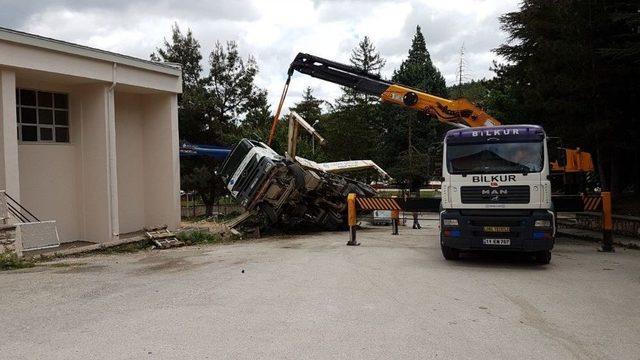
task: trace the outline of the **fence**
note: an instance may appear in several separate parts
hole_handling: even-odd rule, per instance
[[[614,215],[612,216],[613,222],[613,233],[615,234],[640,238],[640,218],[630,216]],[[602,230],[602,224],[601,213],[583,212],[585,213],[577,213],[575,227],[589,230],[598,231]]]
[[[245,211],[243,207],[239,205],[233,204],[228,204],[224,205],[213,205],[213,216],[224,216],[228,215],[232,213],[242,213]],[[190,204],[182,206],[181,211],[181,216],[184,218],[200,216],[204,216],[206,212],[206,205],[196,205]]]

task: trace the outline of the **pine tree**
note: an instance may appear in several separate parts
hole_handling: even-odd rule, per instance
[[[360,70],[371,74],[379,76],[381,69],[385,66],[386,62],[381,56],[367,35],[365,36],[352,51],[350,58],[351,65]],[[350,88],[342,87],[343,94],[338,101],[338,106],[346,106],[366,103],[371,104],[375,103],[379,100],[375,97],[374,97],[363,94]]]
[[[442,130],[438,130],[440,125],[436,120],[432,119],[423,112],[408,111],[404,109],[393,108],[387,107],[385,141],[390,149],[402,149],[393,161],[394,167],[389,170],[396,179],[403,181],[412,188],[417,188],[430,177],[439,174],[435,169],[436,154],[438,150],[437,146],[440,142]],[[445,80],[438,69],[434,66],[426,46],[426,41],[418,25],[407,58],[401,64],[399,69],[395,70],[392,78],[394,82],[419,89],[431,94],[447,98],[447,89]]]
[[[165,39],[162,47],[157,48],[155,53],[150,56],[153,61],[161,62],[168,62],[180,64],[182,69],[183,90],[178,99],[180,111],[179,112],[179,132],[182,140],[190,142],[196,142],[202,140],[203,122],[205,114],[205,105],[206,97],[202,75],[200,44],[194,37],[190,29],[187,30],[186,35],[182,33],[177,23],[172,26],[172,31],[171,42]]]
[[[172,37],[171,42],[165,39],[163,47],[157,48],[155,52],[150,55],[151,60],[158,62],[168,62],[180,64],[182,69],[183,92],[191,90],[200,84],[202,69],[201,64],[202,56],[200,53],[200,44],[193,36],[191,29],[187,30],[186,34],[182,33],[177,23],[172,26]]]
[[[562,137],[566,146],[583,148],[596,156],[602,185],[618,196],[627,184],[640,184],[637,179],[640,170],[637,159],[640,122],[634,105],[640,101],[637,84],[640,68],[638,59],[640,38],[638,27],[640,23],[637,2],[627,1],[569,1],[551,2],[540,0],[525,0],[518,11],[508,13],[501,17],[502,28],[510,35],[508,42],[497,49],[497,53],[507,59],[508,63],[495,66],[497,76],[490,91],[490,106],[509,117],[509,122],[542,124],[550,135]],[[619,136],[622,129],[625,135]]]
[[[433,64],[429,53],[426,46],[426,42],[419,25],[416,30],[408,56],[408,58],[401,63],[400,68],[395,71],[392,78],[394,82],[413,87],[438,96],[447,97],[447,91],[445,79],[437,68]]]
[[[192,143],[233,146],[244,131],[251,126],[258,126],[270,117],[266,91],[255,86],[254,81],[258,69],[254,60],[250,57],[245,61],[240,56],[235,42],[229,42],[224,46],[217,42],[209,58],[210,71],[207,77],[202,76],[200,45],[189,29],[184,35],[176,23],[172,28],[172,41],[165,40],[163,46],[150,56],[153,61],[164,61],[178,63],[182,66],[183,76],[183,92],[179,98],[179,131],[181,139]],[[209,158],[181,159],[181,189],[197,191],[206,206],[206,214],[211,216],[216,197],[224,191],[223,184],[215,173],[215,169],[220,166],[219,162]],[[241,126],[243,121],[247,121],[247,126]]]
[[[267,97],[267,91],[260,89],[256,89],[254,93],[249,99],[246,106],[247,110],[245,117],[238,130],[239,130],[232,135],[236,135],[236,141],[231,142],[233,143],[238,141],[242,138],[251,138],[263,141],[267,141],[269,134],[271,124],[273,117]]]
[[[307,87],[304,91],[302,96],[302,100],[289,109],[296,112],[306,121],[310,124],[314,124],[315,122],[320,120],[322,111],[321,105],[323,104],[323,101],[318,99],[313,95],[313,91],[311,87]]]
[[[232,136],[234,128],[239,125],[249,109],[251,104],[251,99],[255,97],[257,89],[254,82],[258,69],[254,59],[250,55],[246,61],[240,56],[237,45],[234,41],[230,41],[224,46],[217,41],[210,55],[209,60],[210,69],[206,87],[208,100],[207,105],[207,117],[205,133],[210,139],[214,139],[222,143],[231,143],[236,139]]]
[[[380,105],[377,97],[372,97],[349,88],[343,88],[343,95],[336,101],[336,105],[329,114],[325,116],[321,125],[328,144],[326,151],[327,160],[364,159],[371,159],[379,163],[384,157],[381,148],[381,138],[382,134]],[[375,75],[379,75],[381,70],[385,66],[385,61],[378,52],[368,36],[365,36],[352,51],[350,59],[351,65],[357,69]]]

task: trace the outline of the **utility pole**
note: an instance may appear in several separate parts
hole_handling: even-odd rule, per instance
[[[464,41],[463,43],[460,50],[460,55],[457,78],[458,78],[458,92],[457,97],[462,97],[462,90],[463,76],[465,64],[464,57],[465,48],[464,47]]]

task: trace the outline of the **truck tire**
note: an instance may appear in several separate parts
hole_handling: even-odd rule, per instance
[[[460,251],[457,249],[446,246],[441,245],[441,248],[443,256],[446,260],[457,260],[459,259]]]
[[[535,259],[536,263],[545,265],[550,263],[551,257],[551,251],[549,250],[546,250],[538,252],[535,255]]]
[[[267,218],[270,223],[273,224],[277,222],[278,221],[278,217],[275,211],[271,205],[265,203],[261,203],[259,206],[260,209]]]

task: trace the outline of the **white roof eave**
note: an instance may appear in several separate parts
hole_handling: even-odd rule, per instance
[[[98,49],[41,36],[0,27],[0,40],[27,45],[73,55],[109,62],[115,63],[155,72],[181,77],[181,67],[177,64],[159,63],[103,50]]]

